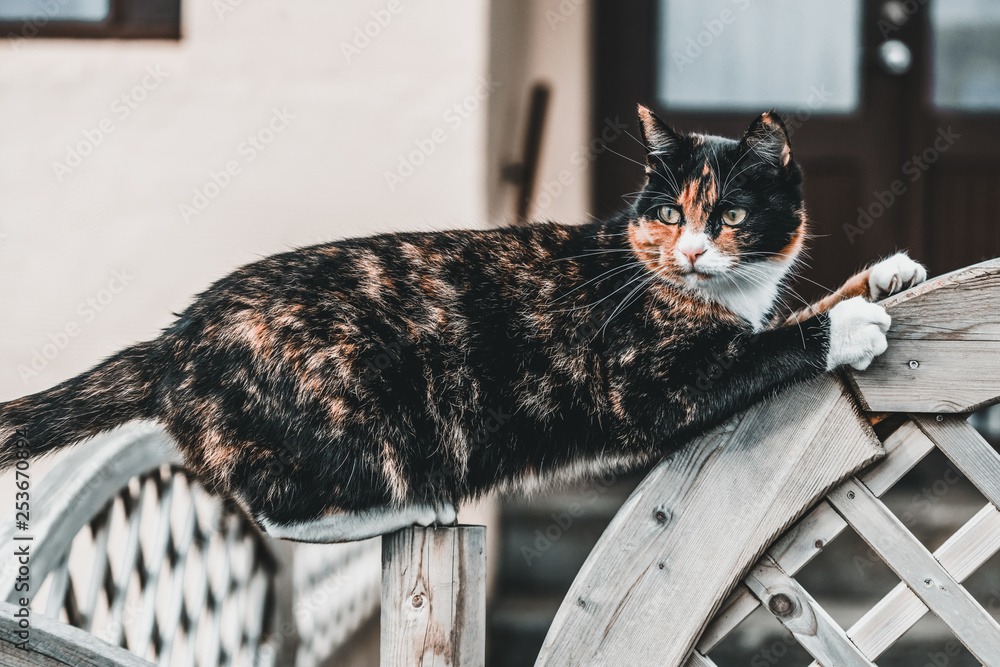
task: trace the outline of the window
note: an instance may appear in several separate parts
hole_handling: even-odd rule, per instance
[[[180,0],[4,0],[0,5],[0,36],[12,39],[29,39],[37,37],[117,38],[150,38],[177,39],[180,35]]]

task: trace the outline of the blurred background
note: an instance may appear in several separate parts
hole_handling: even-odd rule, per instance
[[[738,136],[761,110],[776,108],[784,114],[803,170],[814,241],[795,291],[808,300],[835,287],[862,265],[904,247],[934,275],[1000,255],[995,196],[1000,187],[1000,4],[986,0],[423,0],[284,0],[0,0],[0,156],[0,271],[5,289],[0,292],[0,402],[41,390],[76,374],[129,343],[153,337],[210,282],[262,256],[307,244],[380,232],[494,226],[541,218],[576,224],[617,211],[643,180],[634,106],[644,102],[680,130]],[[588,551],[641,475],[592,481],[529,499],[491,499],[461,517],[490,525],[489,665],[530,665],[564,593]],[[944,459],[930,459],[909,474],[886,500],[932,550],[986,502]],[[845,534],[799,576],[800,580],[845,628],[899,581],[858,539]],[[768,614],[755,615],[711,655],[719,665],[804,665],[806,656]],[[924,665],[953,640],[943,625],[927,617],[879,662],[883,665]],[[374,664],[377,647],[376,600],[357,607],[334,664]],[[969,581],[973,593],[991,612],[1000,609],[1000,562],[992,560]],[[1000,441],[1000,414],[984,411],[973,423],[994,442]],[[13,507],[13,486],[0,480],[0,511]],[[978,664],[962,649],[948,664]],[[33,467],[36,478],[59,460],[52,458]]]

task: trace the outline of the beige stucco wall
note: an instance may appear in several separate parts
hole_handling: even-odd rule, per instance
[[[210,281],[259,256],[316,241],[384,231],[484,225],[487,219],[483,154],[486,134],[485,105],[474,98],[487,74],[487,2],[464,0],[399,3],[375,0],[334,3],[317,0],[277,2],[244,2],[220,17],[211,3],[185,3],[184,39],[179,42],[32,40],[0,43],[0,83],[6,92],[0,107],[0,198],[5,203],[0,225],[0,309],[6,322],[0,341],[0,401],[43,389],[82,370],[129,342],[152,337]],[[390,189],[384,175],[432,136],[444,139],[410,176]],[[375,11],[392,18],[359,53],[343,53]],[[216,177],[227,184],[198,215],[181,215],[180,206],[197,204],[195,192],[215,194],[211,173],[221,174],[229,164],[240,173]],[[68,150],[85,151],[94,145],[76,168]],[[450,107],[465,102],[479,110],[459,114]]]
[[[127,344],[153,337],[211,281],[260,256],[319,241],[387,231],[482,226],[511,220],[515,188],[497,183],[497,166],[519,157],[530,81],[544,77],[554,88],[539,178],[540,192],[570,165],[573,152],[589,141],[588,10],[579,0],[488,2],[484,0],[384,0],[256,2],[229,0],[232,11],[218,13],[223,3],[185,2],[183,40],[176,42],[27,39],[0,42],[0,127],[6,128],[0,137],[0,314],[0,402],[45,389],[84,370]],[[534,214],[575,223],[587,219],[588,174],[574,168],[573,182]],[[7,517],[15,494],[8,475],[0,477],[0,516]],[[462,520],[491,522],[495,510],[490,505],[466,510]],[[57,458],[33,463],[32,477],[40,478]],[[421,162],[409,174],[400,161]]]

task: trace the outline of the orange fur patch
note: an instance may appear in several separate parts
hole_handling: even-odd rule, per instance
[[[798,310],[786,318],[783,325],[792,325],[800,323],[815,315],[829,311],[832,307],[844,300],[859,296],[870,300],[871,296],[869,284],[870,268],[856,274],[846,281],[844,285],[835,292],[825,297],[819,301],[805,308]]]

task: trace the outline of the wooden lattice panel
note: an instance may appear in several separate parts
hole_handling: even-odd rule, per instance
[[[360,542],[321,545],[301,544],[296,546],[294,579],[295,589],[293,612],[299,635],[295,667],[319,667],[354,634],[364,622],[372,618],[378,609],[381,590],[381,539],[376,538]]]
[[[814,666],[835,667],[870,665],[929,611],[937,615],[971,653],[986,665],[1000,665],[1000,625],[960,584],[1000,549],[1000,455],[960,416],[911,415],[911,419],[884,441],[887,456],[873,467],[839,485],[772,546],[730,596],[702,635],[687,663],[688,667],[708,667],[715,664],[707,654],[761,605],[772,614],[815,659]],[[935,448],[940,449],[969,480],[991,501],[931,555],[879,498]],[[793,577],[847,527],[854,529],[903,581],[845,632]]]
[[[265,632],[270,628],[269,610],[274,608],[274,575],[277,565],[256,531],[242,516],[223,512],[217,499],[209,497],[184,471],[166,466],[133,479],[94,516],[43,583],[32,609],[87,631],[163,666],[272,665],[275,652],[262,645]]]
[[[863,373],[847,369],[843,375],[849,386],[838,386],[831,377],[788,389],[699,438],[655,467],[622,507],[578,573],[546,636],[535,666],[713,665],[710,652],[743,621],[763,606],[819,664],[834,667],[870,665],[930,610],[972,655],[987,665],[1000,667],[1000,626],[961,584],[1000,548],[1000,456],[967,424],[966,414],[1000,401],[1000,258],[935,278],[881,302],[893,319],[888,349]],[[991,502],[932,554],[880,500],[910,469],[938,449]],[[849,526],[903,582],[845,631],[794,576]],[[886,424],[907,422],[881,444],[868,424],[878,413],[896,413]]]

